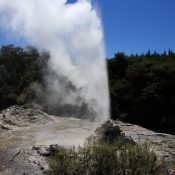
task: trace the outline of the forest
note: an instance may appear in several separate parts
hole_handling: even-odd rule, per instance
[[[44,51],[40,53],[37,49],[31,46],[29,46],[24,49],[20,47],[16,47],[13,45],[5,45],[7,46],[2,46],[0,50],[0,98],[0,110],[4,109],[10,106],[17,104],[24,104],[32,102],[33,100],[38,99],[37,96],[38,95],[36,90],[41,89],[39,88],[44,86],[44,77],[47,72],[48,61],[49,57],[49,53]]]
[[[138,124],[146,127],[160,132],[175,133],[175,54],[172,50],[168,50],[161,54],[156,52],[151,53],[150,51],[144,54],[126,55],[122,52],[118,52],[114,57],[108,60],[109,84],[110,88],[111,110],[111,117],[115,119],[119,118],[123,121]]]
[[[115,119],[119,119],[123,121],[138,124],[160,132],[175,133],[175,52],[169,50],[162,53],[148,51],[147,53],[142,54],[126,55],[125,53],[121,52],[116,53],[114,57],[107,60],[111,106],[111,118]],[[33,101],[40,103],[37,91],[43,89],[45,85],[44,82],[44,77],[47,73],[48,61],[50,57],[49,53],[46,51],[39,52],[36,48],[29,46],[25,48],[17,47],[13,45],[5,45],[0,48],[0,111],[12,105],[29,103]]]

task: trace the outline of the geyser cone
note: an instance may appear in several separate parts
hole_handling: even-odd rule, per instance
[[[8,31],[16,36],[24,38],[28,43],[36,45],[41,48],[44,48],[50,51],[51,57],[49,67],[53,73],[47,76],[46,82],[48,83],[47,96],[48,105],[54,106],[54,104],[65,105],[71,105],[81,107],[85,104],[87,105],[88,113],[86,110],[86,115],[81,113],[87,117],[92,117],[96,120],[102,121],[107,119],[109,116],[109,106],[108,83],[106,69],[105,56],[103,40],[103,32],[100,19],[96,11],[92,6],[91,1],[87,0],[80,0],[74,3],[69,4],[64,0],[13,0],[13,4],[10,0],[1,0],[0,5],[0,24],[3,29],[5,25]],[[62,81],[65,77],[66,81]]]

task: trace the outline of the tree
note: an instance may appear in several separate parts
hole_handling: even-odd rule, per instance
[[[23,103],[26,103],[31,101],[34,96],[34,91],[33,87],[37,87],[38,86],[33,86],[33,84],[38,84],[42,86],[44,85],[44,77],[43,79],[46,69],[47,71],[47,64],[49,57],[49,53],[45,52],[40,53],[36,48],[30,46],[25,49],[24,49],[20,47],[16,47],[13,45],[5,45],[7,46],[2,46],[0,49],[0,96],[1,94],[0,103],[0,109],[3,109],[11,105],[18,103],[20,97],[24,96],[28,97],[28,98],[24,98]],[[30,98],[29,99],[29,94],[30,94]],[[23,93],[27,93],[26,95]],[[34,90],[37,91],[37,89]]]
[[[111,113],[112,118],[116,119],[116,117],[127,122],[139,124],[152,129],[157,130],[162,132],[175,133],[175,92],[175,54],[170,50],[168,55],[167,53],[161,54],[156,53],[152,54],[148,50],[148,53],[139,55],[133,55],[127,56],[123,53],[119,53],[115,55],[112,59],[108,60],[109,83],[110,87]]]

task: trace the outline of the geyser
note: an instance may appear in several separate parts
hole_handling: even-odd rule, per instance
[[[95,8],[92,5],[91,0],[79,0],[73,3],[69,3],[65,0],[12,0],[0,0],[0,25],[1,29],[6,31],[11,36],[25,39],[29,43],[38,47],[47,49],[50,53],[51,57],[49,64],[49,67],[53,73],[46,76],[46,81],[48,85],[47,96],[47,102],[53,105],[59,101],[59,104],[63,105],[70,105],[81,106],[87,103],[89,112],[87,117],[93,117],[89,115],[93,115],[94,119],[100,121],[106,120],[109,116],[109,103],[108,82],[106,69],[105,54],[103,39],[103,31],[100,19]],[[64,77],[68,83],[65,84]],[[73,88],[66,88],[69,86]]]

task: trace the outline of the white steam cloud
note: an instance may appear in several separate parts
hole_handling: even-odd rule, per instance
[[[87,103],[92,110],[95,111],[97,120],[106,120],[109,116],[109,106],[108,83],[106,69],[105,56],[103,40],[103,32],[100,19],[95,9],[92,5],[90,0],[79,0],[71,5],[65,0],[0,0],[0,28],[7,31],[15,36],[22,37],[30,43],[46,49],[50,52],[51,56],[50,63],[50,67],[58,76],[61,75],[68,78],[71,83],[76,86],[77,91],[67,93],[65,86],[56,79],[51,78],[46,81],[49,83],[50,92],[48,100],[54,102],[61,98],[62,100],[61,104],[74,104],[79,105],[83,102],[76,100],[80,97]]]

